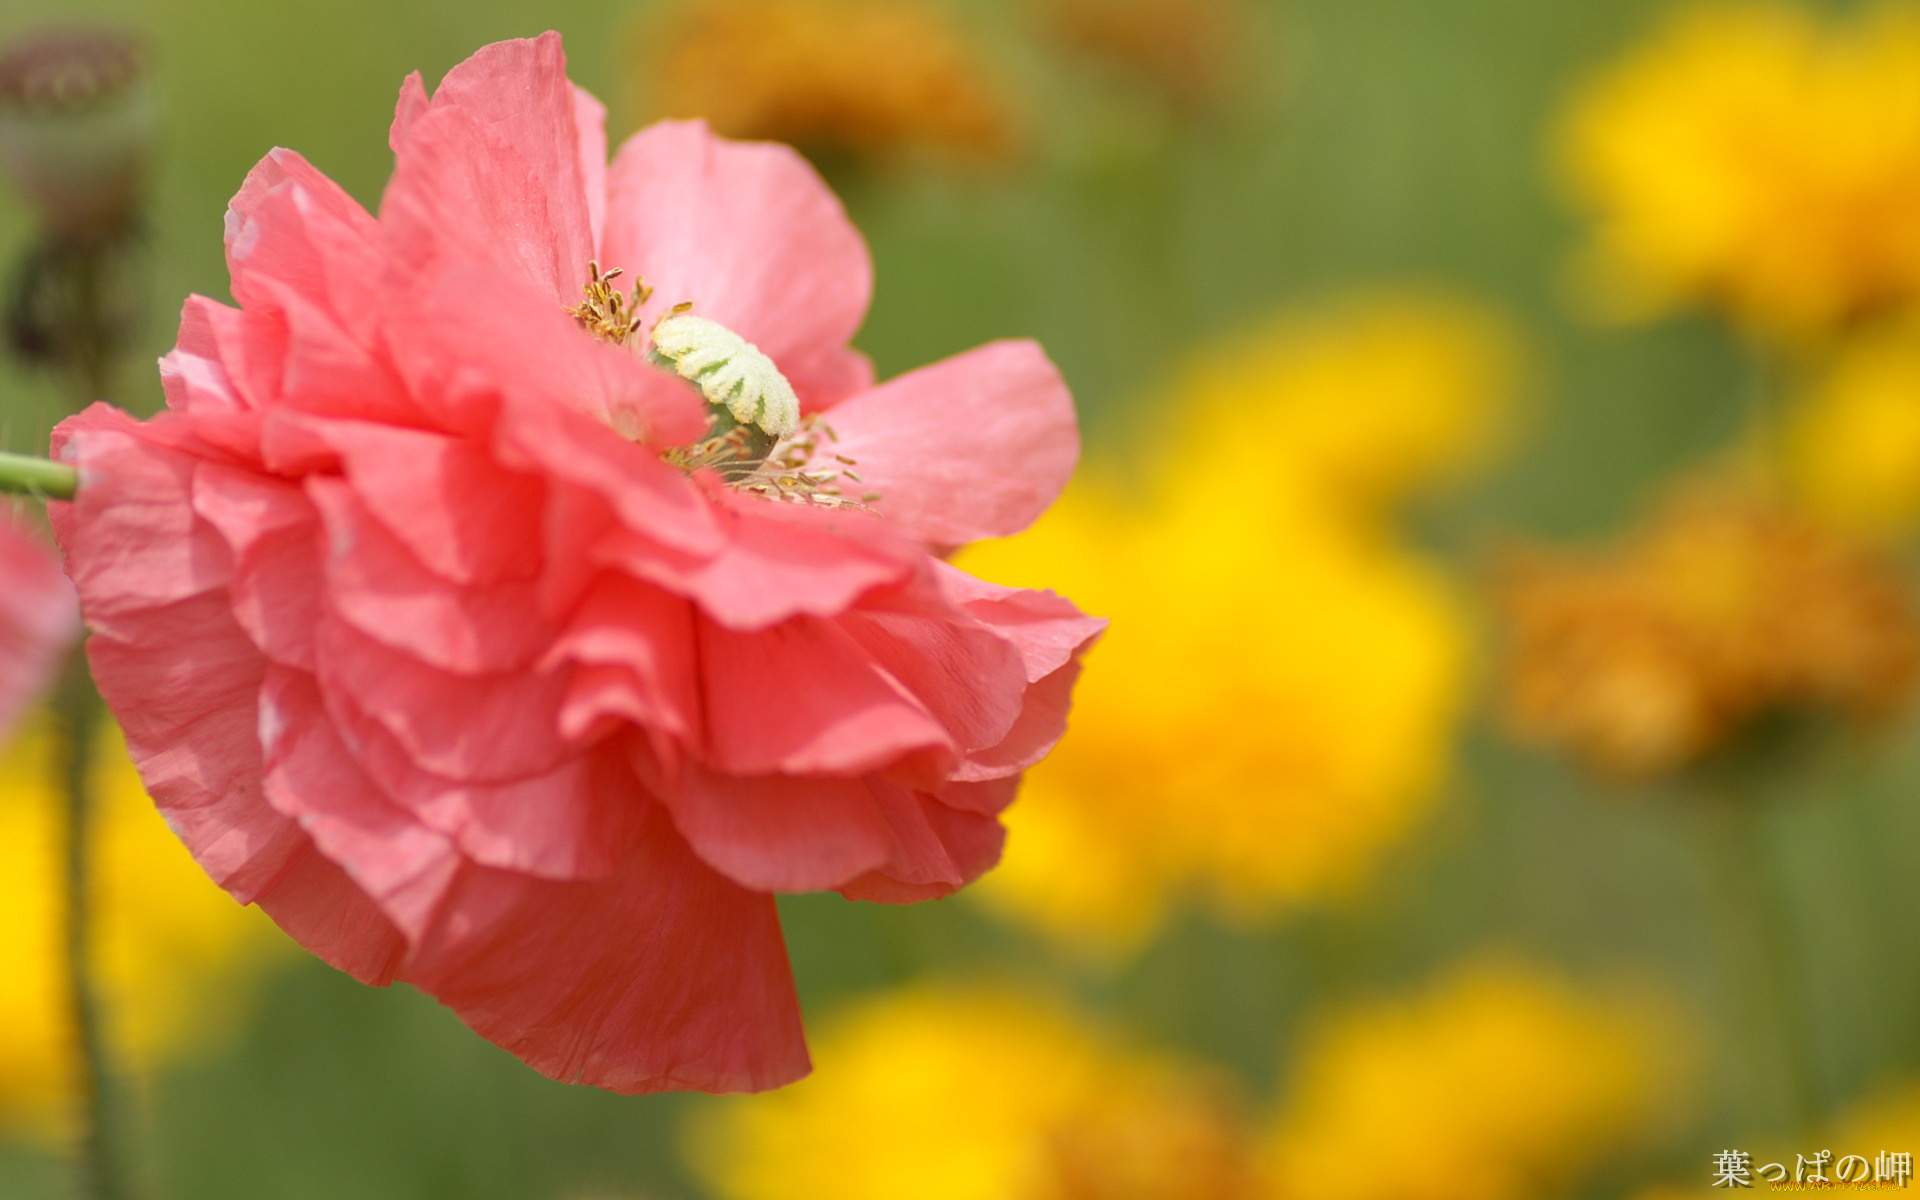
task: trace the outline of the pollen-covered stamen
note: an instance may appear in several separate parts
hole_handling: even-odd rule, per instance
[[[815,465],[827,445],[839,439],[820,413],[803,418],[792,435],[778,443],[758,470],[737,482],[735,487],[773,499],[840,508],[863,508],[881,499],[877,493],[865,492],[854,498],[843,494],[842,481],[863,482],[851,468],[857,465],[853,459],[833,453],[828,460],[832,465]]]
[[[817,465],[826,446],[838,438],[820,413],[803,418],[792,434],[767,447],[757,427],[737,424],[692,446],[669,451],[666,458],[686,470],[712,469],[734,488],[778,501],[836,508],[865,508],[881,498],[877,493],[865,492],[854,498],[843,493],[842,481],[862,482],[852,469],[857,464],[845,455],[831,454],[824,465]]]
[[[654,325],[652,332],[652,357],[696,385],[711,404],[725,409],[740,426],[754,426],[775,440],[794,432],[800,424],[799,400],[792,387],[768,356],[736,333],[714,321],[691,314],[689,304],[677,305]]]
[[[582,303],[566,310],[581,326],[598,339],[624,347],[633,345],[637,339],[642,322],[639,312],[653,291],[642,279],[637,280],[630,293],[622,294],[613,283],[625,273],[619,267],[603,273],[598,262],[589,262],[589,280],[584,289],[585,298]]]

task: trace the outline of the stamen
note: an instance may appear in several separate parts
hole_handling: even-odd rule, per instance
[[[612,285],[624,272],[620,267],[603,273],[597,260],[589,263],[589,281],[585,286],[585,298],[582,303],[567,310],[581,326],[598,339],[623,347],[632,346],[636,340],[642,321],[639,311],[654,291],[643,279],[637,280],[630,294],[624,295]]]
[[[666,459],[687,470],[713,469],[734,488],[778,501],[834,508],[865,509],[880,499],[879,493],[865,492],[855,499],[842,494],[840,480],[862,481],[849,467],[857,464],[841,455],[832,456],[842,467],[817,468],[811,465],[823,442],[838,440],[820,413],[802,419],[791,435],[774,444],[770,451],[756,452],[753,426],[738,425],[687,448],[670,451]]]

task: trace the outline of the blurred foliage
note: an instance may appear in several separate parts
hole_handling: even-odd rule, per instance
[[[1676,472],[1735,445],[1778,444],[1819,505],[1891,536],[1910,521],[1912,411],[1899,403],[1910,343],[1840,329],[1840,350],[1818,361],[1752,353],[1732,324],[1698,312],[1640,328],[1585,323],[1592,279],[1568,267],[1588,236],[1564,172],[1566,104],[1661,29],[1669,6],[1649,0],[1256,0],[1230,8],[1235,36],[1155,62],[1126,28],[1090,34],[1085,4],[955,0],[951,26],[1020,131],[1018,156],[947,161],[916,153],[876,160],[857,142],[819,158],[874,248],[879,290],[861,342],[886,376],[999,336],[1039,337],[1073,384],[1089,439],[1088,489],[1152,469],[1165,405],[1260,359],[1269,313],[1320,313],[1362,288],[1432,287],[1469,298],[1525,361],[1526,416],[1509,451],[1399,513],[1400,479],[1455,461],[1457,418],[1385,426],[1404,456],[1342,454],[1339,422],[1213,430],[1249,469],[1184,464],[1196,497],[1257,488],[1284,439],[1377,501],[1342,527],[1424,591],[1466,594],[1503,538],[1598,539],[1630,521]],[[1670,780],[1632,794],[1510,745],[1474,718],[1448,749],[1452,775],[1400,793],[1419,834],[1368,840],[1369,884],[1278,921],[1223,920],[1172,902],[1141,927],[1137,951],[1088,964],[966,898],[895,910],[810,895],[782,902],[804,1001],[816,1025],[892,986],[928,979],[1044,981],[1068,1012],[1098,1012],[1114,1047],[1227,1072],[1253,1112],[1278,1112],[1332,1061],[1297,1033],[1348,1004],[1415,991],[1490,946],[1589,986],[1613,979],[1670,997],[1697,1069],[1666,1115],[1553,1195],[1622,1196],[1653,1180],[1704,1187],[1710,1153],[1736,1142],[1791,1146],[1791,1119],[1772,1102],[1779,1047],[1757,1039],[1737,967],[1747,951],[1688,793]],[[700,1196],[674,1141],[684,1117],[722,1122],[731,1101],[672,1096],[621,1098],[539,1079],[411,990],[370,991],[304,958],[276,975],[232,1043],[155,1073],[145,1109],[155,1195],[183,1200],[572,1199]],[[220,214],[248,167],[273,144],[293,146],[371,205],[390,167],[385,136],[399,79],[418,68],[431,80],[485,41],[560,28],[579,82],[614,103],[616,132],[637,125],[656,81],[632,77],[674,0],[347,0],[295,7],[224,0],[12,0],[0,36],[53,17],[124,20],[151,38],[165,136],[143,252],[152,296],[144,352],[164,351],[186,292],[226,296]],[[1743,837],[1779,885],[1770,923],[1796,950],[1787,987],[1807,1033],[1801,1082],[1824,1122],[1920,1073],[1918,731],[1901,721],[1872,740],[1821,740],[1788,771],[1758,774]],[[65,1194],[53,1149],[22,1126],[0,1140],[0,1194],[31,1200]],[[0,365],[6,445],[38,450],[58,402],[46,380]],[[1606,1127],[1636,1085],[1596,1068],[1589,1115]],[[0,203],[0,256],[11,263],[29,242],[25,210]],[[1475,710],[1471,653],[1463,649],[1440,694]],[[1257,598],[1230,614],[1186,609],[1188,624],[1257,620]],[[1463,601],[1460,610],[1440,618],[1442,642],[1475,632]],[[1241,736],[1227,713],[1195,754]],[[1896,461],[1856,472],[1847,458],[1862,446]],[[140,375],[128,407],[158,406],[151,376]],[[1310,642],[1325,616],[1294,614]],[[1392,1022],[1364,1005],[1351,1022]]]

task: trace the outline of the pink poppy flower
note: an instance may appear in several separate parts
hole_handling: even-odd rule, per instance
[[[950,893],[994,863],[1018,776],[1058,740],[1079,658],[1102,626],[1050,593],[997,588],[946,566],[939,549],[1020,529],[1053,500],[1078,455],[1072,404],[1054,368],[1032,343],[998,342],[874,387],[868,362],[847,346],[870,299],[865,245],[819,177],[787,147],[721,141],[697,123],[660,123],[632,137],[608,166],[600,105],[568,82],[558,35],[489,45],[449,74],[431,100],[416,74],[404,83],[390,139],[398,162],[375,218],[295,153],[276,149],[253,170],[230,207],[226,245],[237,309],[193,296],[162,371],[168,409],[147,423],[98,405],[60,426],[56,453],[79,466],[80,495],[54,515],[90,628],[93,668],[155,799],[210,875],[329,962],[372,984],[401,978],[437,996],[476,1030],[549,1075],[623,1091],[763,1089],[799,1078],[808,1064],[772,893],[832,889],[854,898],[901,903]]]
[[[0,741],[10,732],[23,711],[45,692],[79,630],[79,615],[72,588],[44,537],[36,536],[0,518]]]

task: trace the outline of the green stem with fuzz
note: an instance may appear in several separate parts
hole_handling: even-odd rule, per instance
[[[101,711],[82,650],[76,649],[69,661],[54,703],[55,731],[52,766],[59,796],[63,846],[62,898],[65,913],[64,948],[71,1029],[78,1067],[76,1083],[83,1125],[81,1150],[82,1194],[89,1200],[126,1200],[131,1194],[116,1130],[113,1080],[102,1023],[94,961],[93,852],[91,833],[96,804],[93,764]]]

